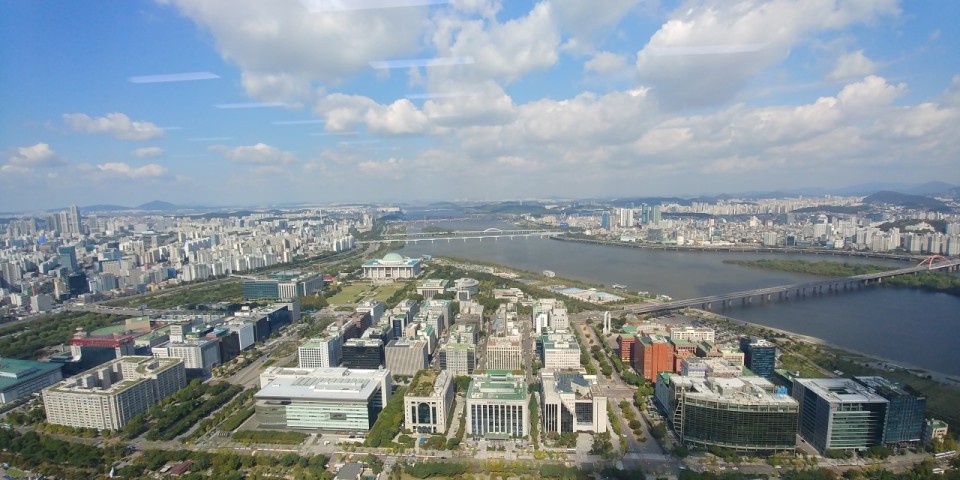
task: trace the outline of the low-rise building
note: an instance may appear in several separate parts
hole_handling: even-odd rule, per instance
[[[419,372],[412,381],[404,396],[404,408],[405,428],[417,433],[444,433],[451,416],[454,397],[454,386],[451,371],[428,369]]]
[[[42,395],[48,423],[83,428],[92,428],[100,430],[119,430],[133,417],[144,412],[150,407],[187,385],[184,362],[181,358],[159,358],[144,356],[125,356],[108,363],[92,372],[69,378],[43,390]]]
[[[445,279],[425,279],[418,284],[417,289],[417,293],[425,299],[431,299],[436,295],[445,293],[449,281]]]
[[[406,258],[397,253],[389,253],[381,259],[370,260],[362,265],[363,277],[374,280],[385,281],[414,278],[420,275],[422,268],[420,259]]]

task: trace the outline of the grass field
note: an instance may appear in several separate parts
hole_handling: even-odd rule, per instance
[[[343,286],[339,293],[328,299],[329,303],[334,305],[343,304],[355,304],[367,299],[373,299],[385,301],[397,291],[404,287],[405,283],[396,283],[377,285],[370,283],[356,283]]]

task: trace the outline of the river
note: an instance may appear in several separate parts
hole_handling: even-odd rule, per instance
[[[785,258],[774,254],[660,251],[584,244],[543,239],[517,239],[459,241],[411,244],[403,248],[403,254],[409,256],[429,255],[458,257],[493,263],[529,271],[553,270],[558,276],[596,284],[623,284],[633,291],[647,291],[682,299],[808,281],[820,278],[815,276],[750,268],[722,263],[728,259]],[[823,295],[784,302],[758,303],[745,307],[735,307],[723,313],[732,317],[819,338],[834,344],[902,363],[953,375],[960,375],[960,351],[955,344],[960,337],[960,298],[946,294],[888,287],[872,287],[848,293]],[[790,258],[881,264],[901,267],[909,265],[902,262],[858,258],[794,255]],[[481,230],[492,227],[507,229],[513,225],[492,222],[450,222],[436,225],[441,227],[462,230]]]

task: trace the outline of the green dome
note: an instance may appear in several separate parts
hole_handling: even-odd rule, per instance
[[[404,261],[404,257],[397,253],[393,252],[388,254],[384,256],[382,260],[386,262],[400,262]]]

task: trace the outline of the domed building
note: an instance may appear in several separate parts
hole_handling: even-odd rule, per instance
[[[383,281],[388,281],[398,279],[407,279],[416,277],[422,272],[421,260],[404,257],[397,253],[393,252],[386,255],[381,259],[375,259],[367,262],[362,266],[364,278]]]

